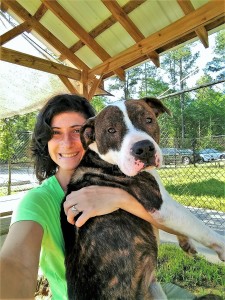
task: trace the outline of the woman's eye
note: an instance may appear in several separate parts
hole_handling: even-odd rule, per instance
[[[57,131],[53,130],[52,133],[54,135],[56,135],[60,133],[61,132]]]
[[[110,133],[115,133],[116,132],[115,128],[109,128],[108,131]]]
[[[148,124],[152,123],[152,118],[148,117],[146,119],[146,123]]]
[[[80,133],[80,129],[75,129],[73,132],[73,133],[78,134]]]

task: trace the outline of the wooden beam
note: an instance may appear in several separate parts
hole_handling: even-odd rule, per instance
[[[83,71],[81,74],[81,89],[80,93],[87,99],[88,99],[88,73],[87,71]]]
[[[60,79],[70,92],[70,93],[79,95],[80,94],[77,89],[76,89],[68,78],[64,76],[60,75],[57,76],[60,78]]]
[[[127,15],[122,8],[116,1],[117,0],[101,0],[102,2],[112,14],[114,18],[118,21],[129,34],[134,40],[136,42],[138,42],[144,38],[144,36],[141,32]]]
[[[207,48],[209,47],[208,35],[208,32],[206,30],[204,26],[199,26],[201,27],[196,28],[195,32],[206,49]],[[177,0],[178,3],[185,14],[186,15],[187,15],[192,12],[195,11],[194,7],[191,2],[190,0]]]
[[[10,0],[3,0],[1,1],[5,4],[13,11],[22,19],[25,21],[29,21],[33,29],[34,30],[41,36],[50,44],[61,53],[65,55],[67,59],[80,69],[89,70],[88,66],[71,52],[66,46],[49,31],[40,23],[33,17],[17,2]]]
[[[54,0],[41,0],[47,8],[51,10],[54,14],[56,16],[85,44],[86,45],[103,61],[109,58],[109,54],[90,36],[74,18],[56,1]]]
[[[0,44],[1,46],[11,40],[25,31],[28,31],[30,27],[31,29],[31,24],[27,21],[25,21],[25,22],[13,28],[0,36]]]
[[[0,1],[0,6],[2,11],[5,12],[7,12],[8,8],[7,5],[1,2]]]
[[[37,11],[35,13],[33,17],[38,21],[43,17],[48,10],[46,6],[43,4],[41,4]]]
[[[118,4],[116,0],[101,0],[107,8],[112,14],[114,18],[118,21],[129,34],[134,40],[137,43],[144,39],[145,37],[129,17],[124,11],[122,7]],[[153,62],[158,68],[160,66],[159,57],[157,53],[158,52],[153,51],[147,55]]]
[[[92,80],[92,84],[90,90],[88,94],[88,100],[91,100],[92,98],[95,94],[97,89],[102,82],[102,78],[104,73],[104,69],[102,73],[100,76],[95,77],[93,81]]]
[[[80,80],[81,78],[81,71],[73,68],[69,67],[50,61],[37,57],[23,53],[3,47],[0,48],[1,54],[1,60],[23,66],[27,67],[41,71],[47,72],[52,74],[65,76],[71,78],[75,80]]]
[[[96,78],[94,79],[89,92],[88,95],[88,100],[90,101],[95,94],[98,87],[102,79],[102,77],[98,77],[100,78]]]
[[[125,65],[147,54],[156,49],[174,41],[189,33],[194,31],[198,26],[204,26],[212,21],[225,15],[225,9],[223,1],[212,0],[203,6],[191,13],[178,20],[172,24],[144,39],[140,42],[115,56],[111,59],[106,60],[105,62],[95,67],[89,71],[90,78],[92,78],[96,75],[101,74],[103,69],[107,68],[105,73],[108,73],[119,66]]]
[[[103,61],[111,57],[95,40],[94,40],[70,14],[56,1],[54,0],[41,0],[47,8],[51,10],[54,14],[56,16],[87,46]],[[115,73],[123,80],[125,76],[123,76],[124,72],[123,70],[116,70]]]
[[[96,38],[98,36],[117,22],[117,20],[112,16],[111,16],[105,20],[92,30],[89,33],[89,34],[92,38]],[[130,0],[123,8],[124,12],[127,14],[131,12],[143,3],[147,1],[145,0]],[[76,52],[84,46],[84,43],[81,41],[79,41],[74,44],[74,45],[70,47],[70,50],[74,53]],[[59,59],[63,60],[66,58],[62,55]]]

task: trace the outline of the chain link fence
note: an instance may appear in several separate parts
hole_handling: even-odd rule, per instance
[[[0,197],[12,194],[18,192],[27,190],[31,188],[37,184],[34,174],[33,165],[31,162],[30,148],[31,132],[18,132],[17,135],[16,140],[13,146],[13,153],[10,158],[4,160],[0,160]]]
[[[165,105],[173,110],[180,112],[171,117],[164,115],[160,118],[161,138],[160,144],[164,158],[164,162],[162,167],[159,171],[163,182],[169,193],[179,202],[186,206],[209,226],[225,233],[225,121],[224,117],[225,105],[225,99],[221,102],[206,98],[209,94],[208,88],[202,88],[196,97],[194,92],[184,94],[174,95],[170,97],[166,97],[162,100]]]
[[[221,134],[215,135],[210,134],[210,132],[220,132],[224,133],[224,121],[218,119],[208,118],[207,114],[203,115],[202,106],[195,106],[193,111],[190,111],[190,106],[186,104],[191,98],[178,95],[163,100],[168,107],[172,110],[179,109],[180,112],[171,117],[165,115],[160,118],[161,138],[160,144],[164,157],[164,162],[162,167],[159,171],[160,175],[165,186],[171,195],[179,202],[186,206],[208,225],[215,229],[225,231],[225,135]],[[20,132],[16,138],[20,141],[10,161],[0,161],[0,196],[3,196],[32,188],[33,186],[37,185],[34,174],[29,152],[29,145],[31,137],[31,132]],[[200,91],[204,95],[204,88]]]

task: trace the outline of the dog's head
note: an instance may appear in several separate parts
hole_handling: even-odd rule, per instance
[[[99,154],[100,157],[107,162],[118,166],[123,173],[128,176],[133,176],[145,169],[149,169],[159,167],[162,162],[162,156],[161,151],[158,145],[160,134],[157,118],[160,114],[166,112],[170,115],[170,111],[163,105],[161,101],[155,98],[148,97],[138,100],[129,100],[122,102],[118,102],[112,105],[106,107],[95,117],[87,120],[87,121],[81,129],[81,139],[84,149],[89,148]]]

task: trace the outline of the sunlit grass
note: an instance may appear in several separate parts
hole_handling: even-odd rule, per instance
[[[159,248],[158,266],[157,277],[159,282],[164,283],[172,283],[177,285],[181,287],[198,296],[210,293],[213,293],[217,295],[224,296],[225,294],[225,268],[224,264],[214,264],[209,262],[202,257],[197,256],[195,257],[190,257],[185,254],[178,246],[169,244],[161,244]]]
[[[224,166],[218,167],[208,164],[203,165],[199,165],[196,167],[192,165],[187,167],[165,168],[159,170],[160,175],[163,182],[165,186],[168,191],[176,200],[184,205],[196,207],[206,208],[225,212],[225,170]]]

